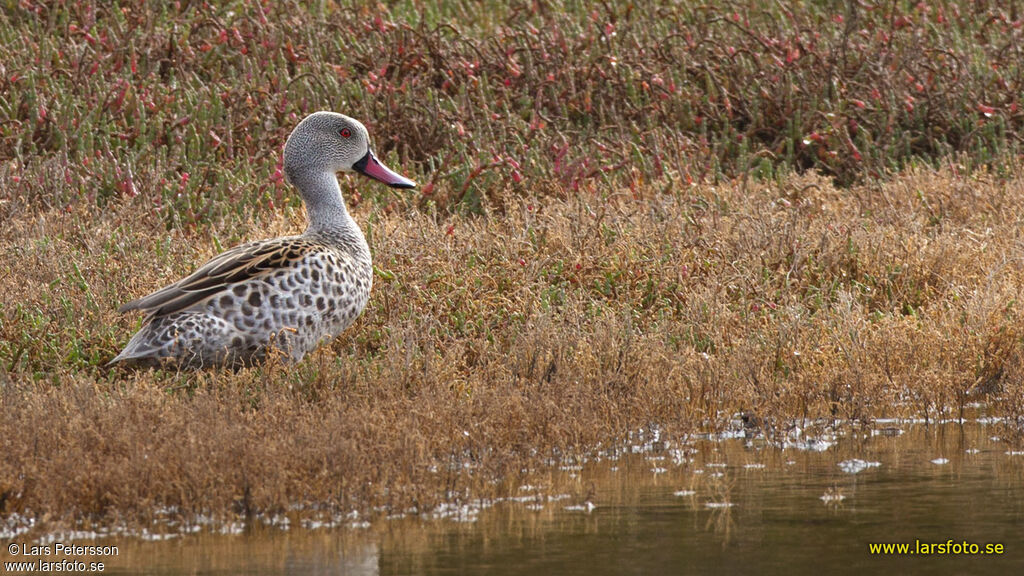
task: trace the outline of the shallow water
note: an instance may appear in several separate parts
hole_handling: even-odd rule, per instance
[[[446,574],[649,574],[764,573],[817,574],[827,567],[829,573],[874,573],[880,570],[925,574],[1017,572],[1024,566],[1024,456],[994,437],[995,427],[978,423],[937,425],[880,423],[874,429],[809,443],[802,439],[783,449],[742,437],[697,439],[685,444],[640,443],[626,454],[556,469],[545,487],[522,486],[519,497],[479,508],[470,506],[440,514],[446,518],[382,520],[367,528],[355,521],[338,528],[314,530],[264,528],[236,536],[202,534],[157,543],[123,539],[79,544],[118,544],[118,556],[80,559],[105,561],[105,574]],[[868,543],[944,544],[1003,545],[1003,554],[871,555]]]

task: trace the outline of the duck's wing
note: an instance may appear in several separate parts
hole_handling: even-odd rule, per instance
[[[323,249],[322,245],[300,237],[274,239],[244,244],[230,249],[215,257],[186,278],[146,296],[124,304],[118,310],[122,313],[134,310],[146,311],[150,317],[161,316],[184,310],[231,287],[232,285],[286,268],[314,252]]]

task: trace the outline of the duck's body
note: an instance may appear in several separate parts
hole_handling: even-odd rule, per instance
[[[132,360],[144,364],[160,364],[171,360],[180,367],[231,366],[245,365],[262,361],[272,347],[279,349],[287,360],[297,361],[325,340],[332,339],[348,327],[366,306],[372,282],[372,266],[368,249],[352,251],[304,235],[245,244],[221,254],[184,280],[122,307],[122,311],[140,309],[151,313],[149,321],[131,340],[115,361]]]
[[[247,365],[263,360],[273,348],[281,351],[285,360],[298,361],[323,341],[334,338],[355,321],[368,302],[372,281],[372,263],[366,239],[347,211],[334,172],[355,170],[395,187],[411,187],[415,184],[383,167],[369,151],[365,128],[354,120],[336,113],[320,112],[309,116],[294,130],[285,148],[285,172],[303,195],[311,223],[303,235],[246,243],[224,252],[181,281],[121,307],[121,311],[142,310],[149,314],[144,325],[112,362],[127,361],[147,365],[170,364],[180,368]]]

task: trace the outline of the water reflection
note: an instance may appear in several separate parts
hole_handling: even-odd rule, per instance
[[[379,550],[377,542],[363,533],[352,534],[350,530],[320,531],[260,529],[242,536],[204,534],[160,542],[121,541],[119,545],[120,555],[116,558],[106,558],[104,574],[201,575],[248,575],[281,574],[317,576],[338,574],[358,576],[378,574]]]
[[[500,506],[486,512],[475,526],[424,527],[419,533],[426,536],[414,544],[390,538],[381,542],[380,574],[445,574],[468,573],[511,574],[651,574],[762,573],[817,574],[824,568],[837,573],[873,573],[881,570],[927,574],[982,573],[1024,566],[1024,544],[1017,544],[1024,521],[1024,455],[1017,455],[1004,443],[991,437],[993,428],[978,424],[933,426],[888,424],[835,439],[791,443],[798,448],[779,450],[762,441],[706,439],[660,451],[587,464],[580,472],[552,475],[551,484],[578,496],[594,485],[592,513],[570,512],[555,503],[531,514],[516,506]],[[1008,548],[1003,556],[872,556],[869,543],[944,543],[951,539],[981,544],[1000,542]]]
[[[131,573],[133,565],[155,574],[478,574],[651,574],[760,573],[819,574],[823,568],[839,573],[910,572],[919,574],[986,573],[1024,567],[1024,456],[994,436],[994,428],[980,423],[935,425],[886,423],[835,438],[775,448],[762,440],[705,438],[678,445],[652,444],[630,454],[557,469],[539,483],[518,489],[512,498],[472,515],[473,521],[403,519],[377,522],[369,529],[263,531],[247,536],[204,536],[159,543],[124,543],[121,555],[106,573]],[[1000,543],[1007,549],[1003,555],[973,556],[930,555],[880,556],[870,554],[869,543],[945,543],[949,540],[979,544]]]

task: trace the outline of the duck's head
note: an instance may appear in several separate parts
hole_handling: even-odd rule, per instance
[[[334,112],[323,111],[310,114],[298,124],[289,137],[284,147],[284,168],[287,176],[294,182],[296,178],[304,174],[327,171],[333,173],[355,171],[396,188],[412,188],[416,186],[415,182],[394,172],[382,164],[375,156],[370,148],[368,132],[363,124],[352,118]]]

